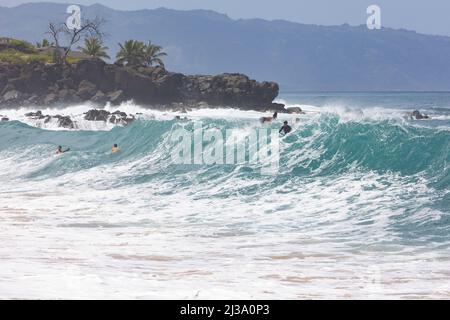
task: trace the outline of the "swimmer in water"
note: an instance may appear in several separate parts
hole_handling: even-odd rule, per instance
[[[114,144],[111,150],[113,154],[114,153],[118,152],[121,150],[119,149],[117,144]]]
[[[285,135],[291,132],[292,130],[291,126],[288,125],[288,121],[284,121],[284,124],[279,131],[279,133],[282,133],[283,130],[284,134]]]
[[[62,150],[62,146],[58,146],[56,153],[57,154],[62,154],[67,152],[70,151],[70,148],[66,149],[67,150]]]

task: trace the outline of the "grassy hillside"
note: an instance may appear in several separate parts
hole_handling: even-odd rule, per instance
[[[17,64],[21,64],[29,62],[36,61],[47,63],[53,63],[53,58],[50,50],[43,50],[39,49],[30,43],[26,41],[22,40],[5,38],[0,37],[0,62]],[[73,63],[78,61],[81,59],[70,57],[68,59],[68,63]]]

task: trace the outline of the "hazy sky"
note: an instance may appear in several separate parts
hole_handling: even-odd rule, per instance
[[[422,33],[450,35],[450,0],[334,0],[131,0],[127,1],[121,0],[77,0],[73,2],[65,0],[55,0],[49,2],[59,2],[84,5],[98,3],[117,9],[128,10],[163,7],[183,10],[194,9],[210,9],[227,14],[233,18],[249,18],[282,19],[305,23],[329,25],[348,23],[352,25],[364,24],[367,18],[366,9],[368,5],[377,4],[382,8],[382,25],[389,27],[411,29]],[[0,6],[13,6],[28,2],[43,2],[38,0],[0,0]]]

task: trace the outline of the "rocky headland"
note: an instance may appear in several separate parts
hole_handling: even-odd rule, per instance
[[[100,60],[82,60],[74,64],[51,64],[39,62],[33,62],[21,64],[0,63],[0,107],[7,107],[64,106],[82,103],[90,103],[101,108],[107,104],[118,105],[126,101],[132,100],[139,105],[151,108],[181,111],[185,108],[220,107],[229,107],[250,110],[284,112],[284,105],[273,103],[279,92],[279,85],[273,82],[259,82],[241,74],[223,74],[214,76],[198,75],[186,75],[170,72],[160,67],[146,67],[132,68],[116,64],[108,64]]]

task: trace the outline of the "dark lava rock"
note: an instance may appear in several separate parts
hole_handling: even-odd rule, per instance
[[[108,103],[108,96],[106,95],[101,91],[97,91],[97,92],[90,100],[96,104],[102,105],[106,104],[107,101]]]
[[[259,82],[250,79],[246,76],[242,74],[222,74],[215,76],[187,76],[183,81],[183,86],[182,93],[185,98],[195,101],[203,101],[213,106],[230,106],[238,107],[242,109],[266,109],[278,95],[279,89],[278,84],[271,82]]]
[[[304,114],[303,110],[299,107],[289,107],[287,108],[286,109],[287,113],[290,114]]]
[[[8,79],[7,75],[3,74],[0,74],[0,93],[3,92],[3,91],[8,83],[9,80]]]
[[[271,82],[258,82],[242,74],[224,74],[213,76],[202,75],[194,76],[186,76],[180,73],[173,73],[159,67],[144,67],[135,69],[117,64],[108,64],[100,60],[81,60],[74,64],[65,65],[61,64],[48,64],[40,62],[32,62],[21,65],[5,63],[0,63],[0,105],[33,105],[61,103],[65,104],[83,101],[89,101],[103,106],[108,102],[116,106],[125,101],[132,100],[144,106],[156,106],[167,109],[173,104],[181,104],[185,107],[199,108],[215,106],[220,107],[233,107],[247,110],[251,109],[261,111],[276,111],[283,112],[283,106],[273,103],[279,92],[278,84]]]
[[[55,115],[56,116],[45,115],[39,110],[40,111],[26,113],[25,116],[33,119],[40,120],[44,119],[44,123],[46,123],[50,122],[52,118],[57,119],[58,119],[57,123],[59,127],[61,127],[69,129],[73,129],[75,128],[75,124],[69,116]]]
[[[7,92],[3,95],[3,101],[6,102],[16,101],[20,100],[23,96],[23,95],[20,91],[16,90],[12,90]]]
[[[108,95],[107,97],[109,102],[113,105],[119,105],[126,100],[124,92],[122,90],[118,90],[109,94]]]
[[[135,117],[132,115],[128,115],[124,112],[118,111],[111,113],[105,110],[101,110],[93,109],[85,113],[85,120],[92,121],[102,121],[106,122],[108,121],[111,123],[116,124],[127,125],[134,121]]]
[[[55,104],[58,100],[58,95],[54,93],[49,93],[49,94],[45,96],[45,98],[43,102],[46,106]]]
[[[38,110],[40,111],[26,113],[25,116],[31,118],[38,119],[42,119],[46,117],[42,114],[42,111]]]
[[[111,114],[107,111],[105,110],[101,110],[91,109],[93,110],[89,110],[85,115],[84,119],[90,121],[102,121],[106,122]]]
[[[58,126],[61,127],[69,129],[74,129],[75,127],[74,123],[71,119],[70,117],[66,116],[60,116],[58,119]]]
[[[72,96],[76,93],[75,92],[74,90],[67,89],[63,89],[58,92],[58,94],[59,98],[63,101],[69,101],[71,97]]]
[[[112,113],[112,114],[117,116],[121,118],[126,118],[127,116],[128,115],[124,112],[122,112],[118,110]]]
[[[90,82],[86,80],[83,80],[79,85],[77,94],[80,98],[84,100],[88,100],[94,96],[97,92],[98,91],[96,85],[95,85]]]
[[[32,96],[28,98],[28,99],[24,101],[24,105],[29,106],[33,106],[34,104],[34,106],[38,105],[40,101],[40,97],[37,95],[32,95]]]
[[[117,119],[114,115],[110,117],[109,122],[110,122],[114,124],[118,123],[120,120],[118,117]]]
[[[427,115],[421,113],[420,111],[416,110],[412,112],[410,116],[411,116],[411,118],[418,120],[425,119],[429,119],[431,118]]]
[[[111,123],[118,124],[127,125],[134,121],[135,120],[134,116],[130,115],[129,117],[125,112],[118,111],[116,111],[112,113],[112,115],[109,120]]]

